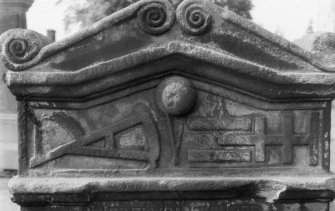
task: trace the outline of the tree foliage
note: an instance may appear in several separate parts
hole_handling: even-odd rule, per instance
[[[66,31],[72,31],[71,27],[75,26],[81,28],[88,26],[113,13],[139,0],[75,0],[77,1],[69,0],[59,0],[57,4],[63,4],[67,7],[65,16],[64,20],[66,29]]]
[[[57,4],[65,4],[67,7],[66,14],[64,20],[66,28],[66,31],[71,31],[73,25],[81,28],[88,26],[113,13],[139,0],[75,0],[77,1],[69,0],[59,0]],[[238,14],[246,18],[251,19],[250,11],[253,6],[251,0],[212,0],[217,4]]]
[[[248,19],[252,19],[250,12],[253,6],[251,0],[215,0],[215,3],[238,14],[239,15]]]

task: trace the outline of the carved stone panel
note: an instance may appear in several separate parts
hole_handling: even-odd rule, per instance
[[[212,171],[222,172],[226,168],[237,167],[241,168],[260,167],[266,167],[275,168],[280,167],[300,170],[303,165],[306,172],[327,167],[322,164],[325,159],[326,153],[319,153],[324,145],[322,134],[323,115],[321,107],[315,110],[305,107],[301,104],[288,104],[287,110],[282,110],[278,105],[252,100],[245,102],[239,102],[241,97],[236,92],[234,98],[227,94],[235,92],[212,85],[203,86],[199,81],[179,76],[169,76],[155,81],[155,87],[132,93],[120,93],[116,99],[106,98],[101,101],[95,100],[80,104],[80,109],[68,104],[68,108],[59,108],[65,105],[48,102],[33,102],[28,105],[28,122],[30,126],[28,146],[29,156],[28,168],[34,172],[39,169],[48,173],[61,171],[65,169],[99,169],[108,172],[123,169],[131,172],[135,170],[176,169],[175,171],[191,171],[198,168],[208,168]]]
[[[141,0],[64,40],[52,43],[47,37],[32,31],[16,29],[7,32],[0,36],[1,59],[9,70],[4,76],[7,86],[19,101],[19,175],[11,180],[9,184],[14,202],[19,203],[25,211],[53,210],[117,210],[121,211],[168,210],[245,211],[296,210],[325,211],[331,210],[329,204],[335,197],[334,175],[329,171],[330,159],[330,118],[331,100],[335,98],[335,83],[332,45],[327,48],[327,55],[322,52],[308,52],[223,8],[208,0]],[[334,44],[335,36],[327,36],[318,45]]]
[[[199,104],[196,111],[184,122],[187,131],[184,137],[185,146],[181,153],[184,157],[188,154],[189,165],[212,165],[243,166],[270,166],[305,165],[314,166],[318,165],[320,157],[318,150],[321,146],[320,127],[320,112],[309,110],[281,111],[273,111],[269,112],[256,109],[246,105],[211,94],[204,92],[199,92]]]

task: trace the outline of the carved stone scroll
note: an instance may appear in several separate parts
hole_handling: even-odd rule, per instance
[[[168,1],[157,1],[155,2],[149,3],[145,5],[139,10],[138,15],[138,24],[142,30],[146,32],[154,35],[158,35],[163,33],[170,29],[174,22],[175,18],[174,9],[170,2]]]
[[[47,37],[34,31],[21,29],[14,29],[8,31],[4,33],[0,36],[0,41],[3,45],[0,50],[2,51],[0,55],[2,60],[7,67],[14,70],[21,70],[27,67],[31,61],[35,59],[43,47],[53,42]]]
[[[193,35],[199,35],[206,32],[206,31],[210,29],[212,23],[212,19],[211,15],[204,6],[204,2],[200,1],[195,1],[185,0],[178,6],[177,11],[177,19],[180,24],[183,28],[182,28],[185,32],[190,34]]]

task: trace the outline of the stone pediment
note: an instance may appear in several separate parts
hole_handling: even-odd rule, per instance
[[[176,74],[221,86],[226,86],[237,91],[253,95],[273,101],[278,101],[299,98],[311,99],[316,98],[331,98],[335,94],[332,88],[335,83],[335,79],[332,73],[335,69],[328,57],[320,54],[308,52],[225,9],[220,7],[209,1],[183,1],[177,4],[162,0],[150,1],[145,0],[134,4],[112,15],[66,39],[52,43],[44,36],[32,31],[19,29],[11,30],[1,36],[2,50],[2,59],[9,70],[6,74],[5,79],[10,89],[17,97],[42,98],[55,98],[59,100],[85,100],[141,83],[146,83],[151,80],[171,74]]]
[[[321,52],[316,48],[309,52],[206,0],[184,1],[142,0],[63,40],[52,43],[44,36],[28,30],[10,30],[1,36],[1,57],[8,69],[5,78],[7,85],[19,102],[19,176],[11,180],[9,184],[14,200],[30,211],[37,206],[72,210],[71,206],[87,210],[285,210],[306,210],[305,203],[314,210],[328,210],[330,201],[335,197],[334,177],[330,171],[330,122],[331,100],[335,97],[332,47],[333,35],[327,38],[328,52]],[[205,208],[195,208],[197,203],[203,204]]]

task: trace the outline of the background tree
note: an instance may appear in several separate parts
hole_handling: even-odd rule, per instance
[[[75,0],[77,1],[69,0],[59,0],[56,4],[66,4],[67,8],[64,20],[67,33],[74,31],[73,28],[78,29],[88,26],[113,13],[139,0]],[[250,11],[253,6],[251,0],[212,0],[218,5],[230,10],[246,18],[251,19]]]
[[[64,16],[65,30],[68,32],[72,32],[73,28],[79,29],[90,25],[111,14],[139,0],[75,0],[77,1],[69,0],[59,0],[56,4],[63,4],[67,7],[65,17]]]
[[[238,14],[239,15],[248,19],[252,19],[250,12],[253,6],[251,0],[214,0],[215,3]]]

